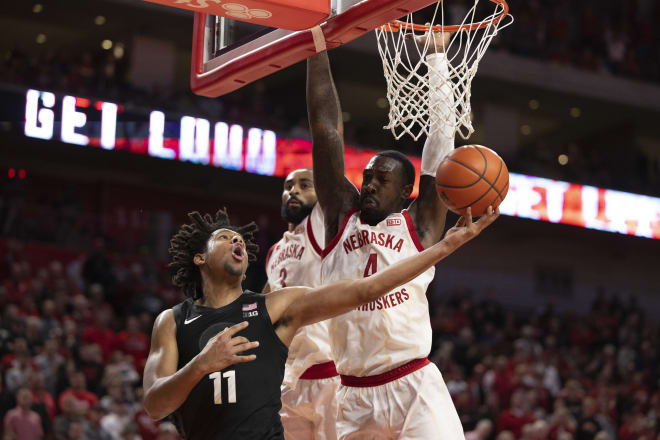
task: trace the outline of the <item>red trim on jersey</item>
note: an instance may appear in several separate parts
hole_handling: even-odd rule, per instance
[[[307,224],[306,231],[308,235],[308,237],[312,247],[317,254],[321,257],[323,257],[323,251],[316,241],[312,227],[311,217],[311,213],[307,218]]]
[[[420,241],[418,236],[413,222],[408,210],[403,210],[402,213],[407,225],[409,233],[415,245],[420,252],[424,251],[424,248]]]
[[[322,258],[324,258],[332,251],[339,241],[345,229],[349,219],[353,214],[359,210],[359,207],[355,206],[349,210],[344,219],[335,237],[328,244],[323,251]]]
[[[275,247],[279,241],[278,241],[270,247],[266,257],[265,266],[267,267],[271,256],[273,252]]]
[[[335,365],[333,361],[328,362],[314,365],[308,368],[300,377],[301,380],[314,380],[330,378],[338,376]]]
[[[378,375],[362,377],[340,375],[342,385],[352,387],[373,387],[383,385],[398,379],[422,368],[431,362],[427,358],[421,358],[409,362],[399,367],[384,373]]]

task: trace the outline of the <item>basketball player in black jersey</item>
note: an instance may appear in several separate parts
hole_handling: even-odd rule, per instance
[[[299,327],[331,318],[374,300],[414,278],[477,235],[499,215],[491,210],[474,224],[469,213],[447,232],[443,240],[422,252],[368,278],[333,283],[316,289],[300,287],[283,288],[266,295],[243,291],[241,284],[250,260],[254,260],[258,247],[253,243],[254,223],[241,227],[231,226],[227,213],[222,209],[213,216],[190,213],[191,224],[183,225],[171,241],[170,252],[173,281],[189,298],[178,305],[161,313],[155,321],[150,351],[144,373],[144,408],[154,420],[172,415],[185,439],[197,440],[242,439],[283,439],[283,431],[278,412],[280,408],[280,389],[289,344]]]

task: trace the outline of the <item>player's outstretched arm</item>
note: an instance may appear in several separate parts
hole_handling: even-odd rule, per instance
[[[429,92],[429,98],[430,106],[437,109],[438,116],[430,120],[432,134],[427,137],[422,154],[422,166],[420,179],[419,196],[410,204],[409,211],[422,245],[427,248],[438,242],[442,237],[444,232],[447,209],[444,203],[440,199],[436,190],[435,174],[442,159],[454,149],[454,130],[456,123],[454,107],[453,85],[450,79],[449,70],[449,64],[444,52],[450,42],[451,34],[447,33],[434,33],[415,36],[415,42],[420,48],[427,44],[429,45],[426,60],[429,65],[429,81],[431,85]]]
[[[197,383],[206,375],[240,362],[247,362],[257,359],[255,355],[242,356],[237,354],[257,347],[259,342],[251,342],[240,336],[234,335],[249,325],[245,321],[226,329],[210,339],[202,351],[192,360],[178,371],[178,352],[176,338],[176,325],[172,309],[168,309],[160,314],[154,324],[150,352],[145,367],[143,379],[144,399],[143,403],[145,410],[152,419],[159,420],[169,415],[181,406]]]
[[[407,258],[384,270],[362,279],[341,281],[313,289],[309,288],[295,288],[278,290],[267,296],[266,303],[272,322],[277,324],[278,336],[288,345],[299,327],[334,317],[347,312],[361,305],[372,301],[415,278],[476,236],[499,216],[499,212],[491,209],[476,222],[472,222],[471,214],[468,207],[468,213],[448,232],[443,240],[414,256]]]
[[[314,182],[318,201],[323,211],[326,225],[326,237],[334,237],[345,214],[358,202],[358,191],[354,186],[345,176],[343,128],[342,114],[338,96],[333,80],[327,53],[323,52],[309,58],[307,62],[307,103],[308,115],[313,144],[313,158]]]

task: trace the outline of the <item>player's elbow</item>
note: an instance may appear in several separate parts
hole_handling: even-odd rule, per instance
[[[158,404],[157,405],[158,399],[154,397],[154,393],[150,390],[145,392],[142,404],[144,409],[147,414],[152,420],[157,421],[162,420],[170,414],[160,408]]]
[[[313,140],[332,140],[342,138],[337,128],[336,121],[331,120],[331,118],[323,117],[310,117],[310,128]]]

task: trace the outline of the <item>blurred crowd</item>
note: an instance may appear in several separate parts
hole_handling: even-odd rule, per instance
[[[515,19],[514,25],[507,28],[493,43],[498,48],[521,56],[544,60],[585,70],[656,82],[660,82],[660,34],[656,25],[660,20],[660,5],[654,0],[632,0],[615,2],[599,0],[581,0],[577,2],[569,0],[546,1],[538,0],[509,0],[510,10]],[[448,16],[452,23],[461,23],[471,2],[455,1],[447,4]]]
[[[656,440],[660,438],[660,361],[658,351],[660,332],[657,321],[649,320],[633,299],[624,303],[615,296],[607,298],[603,291],[596,295],[589,315],[583,316],[556,313],[550,306],[533,313],[517,314],[507,311],[495,301],[474,302],[463,293],[436,307],[432,314],[435,348],[432,359],[440,368],[467,432],[466,439],[587,440],[628,440],[637,439]]]
[[[65,262],[54,260],[37,265],[39,257],[17,240],[4,241],[0,271],[0,410],[4,439],[164,440],[178,438],[174,427],[169,421],[153,422],[141,408],[141,374],[148,354],[151,325],[158,312],[182,300],[171,285],[164,267],[144,255],[121,258],[105,253],[100,243],[86,253]],[[559,314],[549,307],[535,313],[515,314],[494,301],[474,301],[465,291],[435,302],[431,309],[434,344],[431,359],[439,366],[464,424],[467,440],[501,439],[550,440],[660,439],[659,329],[633,301],[624,302],[600,292],[588,317]]]

